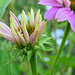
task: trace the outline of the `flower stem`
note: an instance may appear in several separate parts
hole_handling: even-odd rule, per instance
[[[60,46],[56,56],[53,63],[50,75],[53,75],[54,69],[58,60],[59,57],[61,53],[63,48],[68,35],[70,30],[70,24],[68,23],[66,27],[64,35]]]
[[[33,53],[30,60],[31,67],[32,75],[37,75],[37,67],[36,64],[37,66],[36,61],[36,53],[34,51]]]

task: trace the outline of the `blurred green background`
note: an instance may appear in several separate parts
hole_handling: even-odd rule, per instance
[[[54,49],[54,51],[50,51],[48,52],[44,51],[42,52],[44,56],[44,60],[39,59],[39,57],[37,57],[38,60],[37,61],[38,75],[50,75],[51,68],[54,58],[57,53],[57,51],[62,40],[62,39],[67,22],[59,23],[58,24],[54,18],[53,20],[52,20],[48,22],[44,32],[45,33],[47,34],[47,37],[51,37],[53,38],[49,41],[53,44],[49,45],[51,46],[49,47]],[[14,63],[12,63],[5,65],[5,63],[11,59],[13,57],[14,53],[9,53],[8,51],[13,45],[12,43],[5,39],[1,36],[0,37],[0,75],[31,75],[30,66],[29,61],[23,62],[22,61],[23,58],[22,57],[18,57]],[[44,16],[45,12],[51,7],[47,7],[42,5],[37,4],[38,0],[0,0],[0,21],[4,22],[5,23],[9,26],[9,20],[10,16],[9,12],[12,11],[17,17],[20,22],[20,18],[22,10],[23,10],[27,13],[32,7],[34,10],[36,14],[39,8],[41,11],[42,16],[44,19]],[[75,75],[75,46],[74,48],[75,44],[75,34],[71,29],[70,32],[66,42],[63,50],[60,57],[55,69],[54,74],[55,75]]]

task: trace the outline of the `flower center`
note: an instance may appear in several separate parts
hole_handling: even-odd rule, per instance
[[[75,4],[75,0],[70,0],[71,3]]]
[[[29,26],[27,29],[29,36],[34,32],[35,28],[34,26]]]
[[[70,6],[73,11],[75,11],[75,0],[70,0],[71,4],[71,6]]]

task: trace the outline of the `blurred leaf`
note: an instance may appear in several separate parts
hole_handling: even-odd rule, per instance
[[[69,67],[67,73],[67,75],[72,75],[72,67]]]
[[[49,47],[45,47],[45,50],[43,51],[54,51],[54,49]]]
[[[43,42],[43,44],[46,44],[51,45],[53,43],[47,42]]]
[[[0,39],[0,75],[20,75],[19,65],[16,60],[14,63],[12,63],[5,65],[4,64],[13,57],[13,54],[12,53],[8,53],[9,48],[12,47],[12,43],[8,44],[9,43],[5,41],[1,41]]]
[[[62,62],[65,64],[67,64],[67,65],[75,67],[75,56],[70,56],[72,57],[61,57],[60,60]]]
[[[45,48],[43,44],[41,42],[39,45],[42,50],[45,50]]]
[[[15,51],[16,47],[16,45],[13,45],[8,51],[8,52],[12,52]]]
[[[71,41],[75,42],[75,33],[72,32],[71,34],[70,32],[69,39],[71,39]]]
[[[15,62],[17,58],[19,55],[17,50],[16,52],[11,60],[10,60],[6,63],[4,64],[6,65],[14,62],[14,60]]]
[[[44,36],[43,37],[45,37],[45,38],[42,38],[40,41],[40,42],[46,42],[52,39],[51,37],[47,37],[47,34],[46,37]],[[44,33],[43,35],[45,35]]]
[[[27,60],[27,56],[24,56],[23,59],[23,61],[21,62],[25,62]]]
[[[68,21],[63,21],[65,22],[57,22],[57,25],[60,26],[58,27],[63,26],[61,27],[66,26],[67,22]]]
[[[44,57],[41,51],[39,50],[38,49],[37,53],[41,60],[44,60]]]
[[[66,64],[69,66],[71,66],[75,67],[75,56],[70,56],[72,57],[61,57],[59,58],[59,62]],[[45,63],[49,65],[52,65],[54,58],[54,56],[44,56],[46,57],[50,60],[48,61],[42,61]]]
[[[4,13],[6,8],[11,1],[12,0],[0,0],[0,20],[1,18],[2,17]]]

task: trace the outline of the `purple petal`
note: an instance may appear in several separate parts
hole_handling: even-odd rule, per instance
[[[31,15],[33,24],[34,26],[34,11],[31,7]]]
[[[23,23],[22,27],[24,35],[25,40],[28,42],[30,41],[29,35],[27,29],[26,30],[26,25]]]
[[[20,41],[20,43],[21,43],[25,46],[26,46],[26,42],[23,36],[20,32],[16,32],[18,37]]]
[[[14,23],[10,22],[11,32],[13,36],[17,43],[18,44],[20,45],[20,41],[18,37],[16,32],[17,30],[18,29],[14,29],[13,24]]]
[[[63,0],[56,0],[62,5],[63,5]]]
[[[18,28],[20,28],[20,24],[15,15],[10,11],[11,18],[12,18],[15,24]]]
[[[75,13],[72,12],[74,11],[72,11],[68,19],[69,22],[73,31],[75,32]]]
[[[16,44],[16,42],[12,35],[11,35],[6,32],[2,30],[0,30],[0,35],[4,36],[3,37]]]
[[[0,21],[0,26],[1,30],[5,31],[10,34],[11,34],[11,31],[9,27],[5,24],[1,22]]]
[[[47,22],[43,21],[39,29],[38,38],[39,39],[40,39],[45,28],[46,24],[46,23]]]
[[[68,7],[69,9],[71,2],[68,0],[64,0],[65,7]]]
[[[33,46],[36,41],[38,36],[38,31],[34,31],[30,36],[30,42]]]
[[[57,13],[55,17],[55,20],[56,18],[58,22],[64,21],[69,19],[68,18],[70,14],[70,8],[62,8],[64,9],[60,9]]]
[[[56,0],[39,0],[41,1],[37,3],[40,4],[48,6],[63,6]]]
[[[60,8],[57,8],[53,7],[47,11],[44,16],[45,20],[46,18],[48,22],[50,20],[54,18],[55,18],[55,16],[57,12]]]

